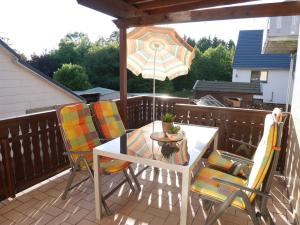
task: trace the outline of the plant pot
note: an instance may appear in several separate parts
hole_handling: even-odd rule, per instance
[[[166,134],[169,139],[172,140],[176,140],[178,136],[178,133],[174,134],[171,134],[167,132]]]
[[[168,133],[166,132],[173,126],[173,122],[169,123],[170,122],[162,122],[162,128],[164,133]]]

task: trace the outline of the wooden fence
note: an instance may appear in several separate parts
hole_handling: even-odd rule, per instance
[[[198,106],[185,104],[175,104],[176,120],[177,122],[182,123],[202,125],[219,127],[218,148],[224,150],[237,154],[241,154],[247,157],[254,155],[255,148],[250,148],[250,152],[239,152],[241,144],[231,141],[233,139],[257,146],[262,136],[264,125],[264,120],[266,115],[272,111],[245,109],[235,108]],[[282,144],[282,148],[281,155],[278,166],[279,171],[283,172],[284,167],[288,134],[289,114],[283,114],[286,118],[285,120]]]
[[[55,111],[48,111],[4,120],[0,120],[0,200],[9,197],[13,197],[17,193],[54,175],[68,168],[69,164],[67,158],[63,155],[64,147],[60,132],[57,124],[57,120]],[[245,141],[253,144],[257,144],[262,134],[264,117],[270,111],[249,110],[228,108],[206,107],[196,106],[187,104],[190,100],[182,98],[156,98],[156,119],[159,120],[164,113],[170,112],[176,115],[177,122],[203,125],[216,126],[220,128],[219,141],[219,148],[234,152],[238,145],[228,142],[229,137]],[[129,128],[138,128],[152,121],[152,97],[141,96],[137,97],[129,98],[127,107],[128,115],[127,121]],[[279,168],[282,170],[284,166],[285,154],[285,146],[283,149]],[[283,141],[285,145],[287,142],[287,123],[286,123]],[[119,101],[115,102],[119,105]]]

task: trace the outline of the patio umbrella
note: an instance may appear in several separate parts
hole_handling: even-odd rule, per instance
[[[128,33],[127,40],[127,68],[136,75],[142,74],[142,77],[148,79],[153,79],[153,122],[155,119],[155,80],[159,80],[163,81],[167,78],[171,80],[179,76],[187,74],[193,59],[195,55],[194,50],[184,39],[179,36],[175,30],[171,28],[155,27],[138,27]]]

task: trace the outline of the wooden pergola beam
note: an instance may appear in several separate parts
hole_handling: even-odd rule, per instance
[[[126,1],[114,0],[77,0],[78,3],[85,6],[101,12],[114,17],[119,18],[127,18],[141,16],[146,15],[146,14],[142,12],[135,7],[130,4],[125,2]]]
[[[163,8],[176,5],[181,5],[187,3],[191,3],[200,2],[204,0],[184,0],[186,1],[178,0],[154,0],[152,1],[148,1],[140,3],[135,4],[135,6],[139,9],[144,10],[148,10],[160,8]]]
[[[198,9],[203,8],[207,8],[219,6],[220,6],[243,3],[251,2],[254,0],[226,0],[222,1],[218,0],[199,0],[195,1],[190,1],[192,2],[186,1],[181,1],[181,3],[176,4],[167,6],[165,7],[161,7],[150,9],[146,9],[145,11],[149,14],[151,15],[156,14],[161,14],[175,12],[186,11]],[[138,9],[142,9],[141,8],[138,4],[137,7]]]
[[[133,27],[153,25],[178,23],[195,22],[206,21],[219,20],[236,19],[249,18],[266,17],[283,16],[300,15],[300,1],[292,1],[288,2],[273,3],[263,4],[247,5],[239,6],[208,9],[191,11],[187,11],[174,13],[150,15],[133,18],[115,20],[116,25],[119,26]]]

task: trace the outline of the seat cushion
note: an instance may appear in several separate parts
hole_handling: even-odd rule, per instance
[[[209,168],[202,168],[197,174],[194,182],[191,187],[192,191],[197,193],[204,197],[206,197],[217,200],[222,202],[226,200],[229,195],[235,191],[238,190],[237,188],[222,184],[219,182],[215,180],[213,180],[213,178],[217,178],[236,183],[245,186],[247,181],[241,178],[237,177]],[[233,201],[232,206],[237,207],[235,208],[245,209],[245,205],[243,201],[240,197],[238,197]]]
[[[117,173],[123,171],[121,170],[127,169],[131,162],[121,161],[123,160],[114,159],[107,157],[101,156],[99,161],[100,163],[100,167],[103,171],[104,173],[109,174]],[[93,155],[91,154],[86,154],[85,157],[88,162],[90,168],[93,168]],[[84,164],[81,163],[81,168],[83,169],[85,168]]]
[[[222,151],[218,150],[215,150],[209,155],[208,160],[207,162],[211,165],[221,169],[227,172],[231,169],[234,164],[235,163],[231,160],[226,159],[221,156]]]
[[[106,157],[100,157],[100,166],[104,171],[106,173],[111,174],[120,172],[128,168],[128,167],[131,163],[132,162],[121,161],[123,160],[114,159]]]

